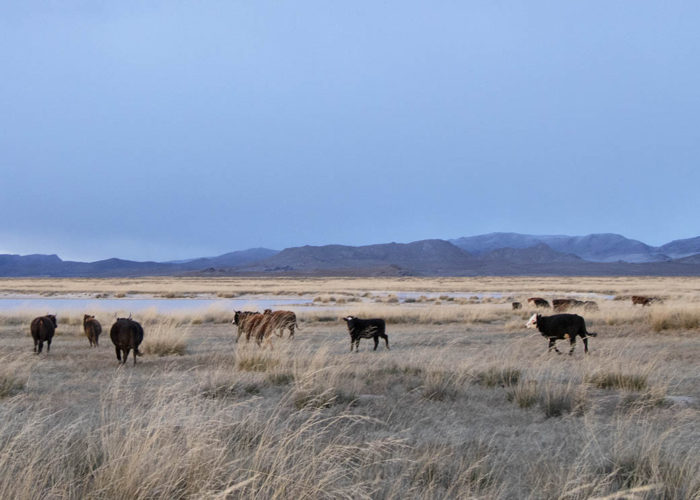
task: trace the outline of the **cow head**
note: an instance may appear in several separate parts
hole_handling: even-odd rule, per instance
[[[241,312],[239,311],[235,311],[234,318],[232,321],[232,324],[237,325],[239,324],[239,320],[241,315]]]
[[[526,324],[526,328],[536,329],[538,324],[538,321],[541,316],[540,314],[536,313],[530,317],[530,318]]]

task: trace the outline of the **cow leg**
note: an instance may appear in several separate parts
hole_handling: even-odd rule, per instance
[[[374,349],[372,350],[376,351],[378,346],[378,337],[376,334],[374,337]]]
[[[584,346],[584,350],[585,354],[588,354],[588,341],[587,337],[582,337],[582,339]]]
[[[576,338],[575,336],[571,336],[570,339],[570,348],[569,355],[572,355],[574,352],[575,347],[576,343]]]
[[[289,326],[290,333],[289,337],[290,339],[294,337],[295,331],[295,325],[293,324]]]
[[[387,350],[390,350],[389,346],[388,337],[389,336],[385,335],[382,337],[384,338]]]
[[[38,342],[35,338],[34,341],[34,345],[33,352],[37,354],[38,354]]]
[[[548,350],[551,352],[553,350],[558,353],[560,354],[560,351],[556,348],[555,339],[551,338],[549,340],[549,345]]]
[[[51,339],[47,340],[47,353],[51,352],[50,351]]]
[[[122,364],[125,364],[127,360],[130,351],[130,347],[127,347],[123,349],[124,353]]]
[[[115,347],[116,356],[119,362],[121,363],[121,351],[120,347],[116,346]]]
[[[43,348],[43,341],[39,340],[38,343],[38,352],[36,353],[41,353]]]

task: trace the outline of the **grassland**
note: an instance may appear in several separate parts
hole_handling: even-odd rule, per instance
[[[181,311],[166,315],[151,311],[135,318],[145,326],[144,353],[136,365],[118,366],[107,332],[112,317],[99,318],[105,330],[98,349],[91,349],[81,329],[82,310],[62,315],[50,355],[32,356],[26,311],[0,317],[0,498],[700,498],[700,278],[496,278],[424,280],[409,278],[394,280],[345,279],[273,280],[246,279],[42,280],[0,280],[0,293],[124,295],[133,294],[296,295],[317,298],[314,307],[296,309],[302,325],[294,340],[275,339],[273,351],[234,341],[230,311]],[[511,311],[510,302],[535,294],[546,298],[589,293],[607,296],[597,312],[583,313],[590,331],[598,332],[586,357],[580,343],[574,356],[547,354],[545,339],[523,326],[531,310]],[[392,350],[371,351],[372,341],[361,341],[360,353],[349,353],[349,337],[339,317],[346,313],[387,317]],[[615,298],[633,294],[662,295],[665,304],[642,308]],[[392,295],[417,290],[432,296],[407,302]],[[453,292],[468,294],[455,300]],[[478,297],[496,291],[499,296]]]

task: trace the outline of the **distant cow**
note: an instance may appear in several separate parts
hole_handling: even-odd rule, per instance
[[[238,332],[235,342],[238,342],[242,334],[246,333],[246,341],[249,341],[254,324],[259,323],[259,319],[252,322],[253,317],[257,315],[262,316],[258,311],[235,311],[232,323],[237,326]]]
[[[388,337],[385,332],[385,321],[382,319],[362,319],[351,316],[343,318],[346,322],[351,339],[351,352],[354,344],[356,352],[359,351],[359,341],[363,338],[367,339],[374,338],[374,350],[376,351],[379,342],[378,340],[379,336],[385,340],[386,348],[389,349]]]
[[[47,354],[50,350],[51,342],[57,327],[56,315],[45,315],[34,319],[31,323],[30,328],[34,343],[34,352],[37,354],[41,353],[43,346],[43,342],[47,342]]]
[[[584,302],[576,299],[552,299],[552,305],[554,312],[562,312],[567,310],[572,307],[579,307],[584,305]]]
[[[591,300],[587,301],[584,301],[583,306],[584,310],[587,311],[596,311],[600,310],[598,304],[594,301],[589,301]]]
[[[84,332],[90,343],[90,347],[97,347],[98,345],[99,336],[102,331],[101,325],[98,320],[96,320],[94,316],[85,314],[83,324]]]
[[[112,341],[115,346],[115,350],[117,358],[122,364],[126,363],[129,352],[133,349],[134,353],[134,366],[136,363],[136,357],[142,355],[138,349],[139,345],[143,341],[144,333],[142,326],[137,322],[129,318],[118,318],[111,327],[110,336]]]
[[[517,310],[522,309],[522,304],[519,302],[512,302],[512,310]]]
[[[563,339],[568,339],[570,342],[570,348],[569,355],[573,354],[576,341],[576,336],[580,336],[584,344],[585,353],[588,353],[588,336],[595,337],[597,333],[586,331],[584,318],[575,314],[559,314],[546,317],[536,313],[529,320],[526,324],[527,328],[538,329],[544,337],[549,338],[549,351],[553,350],[560,353],[555,344],[556,340]]]
[[[657,297],[639,296],[633,295],[631,298],[633,306],[634,305],[650,306],[653,303],[657,302],[661,302],[661,299]]]
[[[542,298],[538,297],[532,297],[527,299],[528,303],[529,304],[533,305],[536,307],[550,308],[550,305],[548,301]]]
[[[289,338],[293,338],[295,332],[295,328],[298,328],[295,312],[283,310],[273,311],[270,309],[266,309],[263,314],[268,316],[266,328],[269,328],[271,333],[275,333],[277,336],[282,337],[286,328],[290,331]]]

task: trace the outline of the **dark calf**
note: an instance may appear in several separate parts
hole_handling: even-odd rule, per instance
[[[522,309],[522,304],[519,302],[512,302],[512,310],[517,310]]]
[[[115,346],[115,350],[117,358],[122,364],[126,363],[129,352],[133,349],[134,353],[134,366],[136,363],[136,357],[141,355],[138,348],[143,339],[144,333],[142,326],[137,322],[129,318],[118,318],[111,327],[110,336],[112,341]]]
[[[359,341],[363,338],[374,338],[374,350],[376,351],[379,341],[379,337],[383,338],[386,344],[386,348],[389,349],[388,337],[385,332],[385,321],[382,319],[361,319],[350,316],[343,318],[346,322],[351,339],[351,352],[354,344],[356,352],[359,350]]]
[[[31,333],[34,343],[34,352],[38,354],[42,352],[43,342],[47,342],[47,353],[50,352],[50,345],[57,326],[56,315],[46,315],[44,316],[38,317],[33,320],[30,327]]]
[[[90,347],[97,347],[98,345],[99,336],[102,331],[101,325],[98,320],[96,320],[94,316],[85,314],[83,324],[84,332],[90,343]]]
[[[549,351],[554,350],[558,353],[560,353],[555,344],[556,340],[563,339],[569,339],[571,348],[569,352],[570,356],[574,351],[576,340],[576,336],[580,336],[584,344],[585,353],[588,353],[588,336],[595,337],[597,333],[586,331],[584,318],[575,314],[559,314],[546,317],[539,314],[534,314],[526,324],[526,328],[535,328],[539,330],[543,336],[549,339]]]

